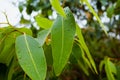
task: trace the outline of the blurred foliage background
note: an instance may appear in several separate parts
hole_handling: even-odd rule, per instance
[[[101,61],[102,60],[103,60],[105,56],[109,57],[112,62],[116,65],[118,75],[114,76],[117,77],[117,80],[120,80],[120,76],[119,78],[120,72],[120,4],[120,0],[90,0],[90,2],[92,6],[104,24],[108,33],[108,36],[106,35],[105,34],[99,26],[101,25],[96,21],[96,19],[90,11],[88,7],[83,3],[82,4],[82,0],[81,1],[77,0],[60,0],[61,2],[61,6],[66,7],[66,6],[70,8],[72,11],[75,17],[76,21],[82,28],[82,32],[88,47],[94,59],[97,66],[98,71],[99,69],[99,65]],[[36,33],[40,30],[38,30],[39,28],[36,22],[35,21],[34,17],[38,14],[42,16],[50,19],[53,20],[56,18],[56,13],[51,6],[49,0],[22,0],[24,1],[19,1],[19,5],[18,7],[21,13],[21,20],[19,24],[19,25],[23,25],[31,28],[33,32],[35,37],[36,37]],[[85,74],[83,72],[79,67],[77,63],[74,59],[74,57],[72,57],[71,56],[69,65],[67,66],[65,71],[63,72],[59,78],[57,78],[53,76],[51,76],[50,71],[47,76],[49,78],[47,79],[46,80],[50,79],[53,80],[61,79],[64,80],[97,80],[95,79],[102,80],[107,80],[106,75],[104,69],[99,75],[100,71],[97,75],[93,73],[89,70],[89,76],[88,76]],[[0,64],[0,73],[1,75],[1,70],[5,71],[2,69],[5,68],[3,64]],[[18,76],[20,73],[23,74],[21,71],[17,71],[20,72],[16,74],[13,76]],[[26,14],[29,18],[26,18],[25,15]],[[30,80],[28,79],[26,78],[26,80]],[[49,50],[49,46],[48,49],[46,50]],[[15,4],[14,2],[13,5]],[[21,79],[16,79],[19,80]],[[21,77],[20,75],[19,77]]]

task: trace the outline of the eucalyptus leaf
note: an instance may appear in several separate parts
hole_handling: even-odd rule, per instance
[[[97,73],[97,69],[96,69],[96,66],[95,63],[84,40],[83,36],[82,36],[82,33],[80,27],[76,24],[76,33],[77,33],[78,38],[80,39],[78,41],[83,49],[83,51],[85,51],[86,55],[87,56],[88,60],[86,58],[84,58],[88,64],[92,71],[92,67],[93,67],[94,70]],[[91,67],[91,66],[93,66]]]
[[[89,74],[88,69],[88,65],[87,67],[86,62],[84,58],[85,58],[84,55],[85,54],[81,47],[79,47],[81,46],[76,43],[74,43],[73,47],[72,52],[75,57],[77,61],[79,66],[88,77]]]
[[[37,23],[39,26],[40,27],[45,29],[49,29],[52,25],[54,23],[46,18],[44,18],[38,15],[38,16],[35,17],[35,19]]]
[[[83,0],[90,10],[96,18],[100,24],[106,35],[107,35],[107,32],[104,25],[101,21],[97,14],[94,10],[90,4],[88,0]]]
[[[31,79],[36,80],[45,80],[47,67],[46,62],[46,61],[43,49],[41,48],[43,47],[40,47],[38,42],[32,37],[25,34],[24,35],[20,35],[22,36],[17,37],[16,42],[16,52],[18,59],[20,65],[25,72]]]
[[[59,15],[58,16],[54,23],[52,27],[51,34],[52,43],[51,41],[52,47],[53,63],[54,70],[56,75],[59,76],[63,69],[67,63],[68,60],[71,53],[72,48],[75,34],[76,28],[75,21],[73,16],[70,10],[68,9],[70,8],[65,8],[66,18],[63,17]]]
[[[66,17],[66,15],[63,9],[60,5],[60,4],[59,0],[50,0],[52,6],[57,12],[57,14],[58,12],[61,16]]]
[[[45,42],[47,37],[49,34],[51,30],[51,29],[47,30],[44,30],[40,31],[37,35],[37,41],[39,42],[40,46],[43,46],[44,42]]]
[[[12,58],[15,54],[15,49],[14,51],[15,47],[15,41],[16,37],[24,33],[31,35],[32,35],[32,33],[30,29],[24,28],[11,28],[7,27],[3,30],[2,35],[3,36],[0,40],[1,40],[0,45],[0,62],[3,63],[4,63],[8,66],[11,61]]]

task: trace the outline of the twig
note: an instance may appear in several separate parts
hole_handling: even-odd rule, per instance
[[[0,22],[0,24],[9,24],[6,22]]]
[[[11,26],[12,27],[13,27],[10,23],[8,19],[8,17],[6,13],[4,12],[2,13],[5,15],[7,22],[5,23],[6,22],[0,23],[1,24],[7,24]]]

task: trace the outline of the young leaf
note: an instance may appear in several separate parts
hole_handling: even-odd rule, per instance
[[[100,73],[101,72],[104,64],[105,64],[105,61],[103,59],[100,63],[99,68]]]
[[[34,80],[45,80],[46,72],[46,62],[44,53],[42,47],[40,47],[38,42],[33,38],[25,34],[24,35],[17,37],[16,42],[16,47],[15,45],[16,49],[16,52],[18,59],[20,65],[29,77]]]
[[[37,38],[38,43],[39,41],[40,46],[43,46],[44,43],[51,30],[51,29],[47,30],[43,30],[38,33]]]
[[[102,23],[100,19],[92,7],[88,1],[89,0],[83,0],[89,8],[98,21],[100,24],[106,35],[107,35],[107,32],[103,23]]]
[[[66,18],[63,17],[59,15],[58,16],[54,23],[52,29],[51,34],[52,44],[51,42],[52,46],[52,50],[53,60],[53,64],[54,70],[56,75],[59,76],[66,64],[71,53],[72,48],[75,34],[76,28],[75,21],[73,16],[70,10],[68,9],[70,8],[65,8],[66,16]]]
[[[41,28],[48,29],[52,26],[53,22],[49,20],[46,18],[40,17],[39,15],[35,17],[35,19],[37,23]]]
[[[90,67],[89,63],[90,62],[92,67],[93,67],[94,70],[97,74],[97,70],[93,59],[91,55],[90,54],[89,50],[86,44],[82,35],[80,27],[77,25],[76,26],[77,35],[79,39],[78,41],[85,52],[87,57],[89,60],[89,62],[87,61],[87,62],[89,66]],[[85,58],[85,60],[86,60],[86,59]],[[92,71],[92,68],[91,69]]]
[[[64,11],[62,7],[61,8],[59,0],[50,0],[52,6],[57,12],[58,13],[62,16],[65,17],[66,16]]]
[[[108,80],[117,80],[115,79],[114,74],[116,74],[117,73],[115,65],[109,60],[109,58],[105,57],[105,71],[107,75]],[[115,73],[113,74],[113,73]]]

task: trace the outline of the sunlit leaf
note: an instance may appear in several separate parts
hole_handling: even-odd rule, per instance
[[[16,42],[16,51],[18,59],[20,65],[28,76],[32,79],[35,80],[45,80],[46,72],[46,68],[47,70],[46,66],[46,62],[44,53],[42,47],[40,47],[38,42],[33,38],[25,34],[24,35],[17,37]]]
[[[96,18],[100,24],[106,35],[107,35],[107,32],[104,25],[101,21],[97,14],[92,7],[88,1],[89,0],[83,0],[89,8],[90,10]]]
[[[41,28],[48,29],[52,26],[53,22],[49,20],[46,18],[44,18],[38,15],[38,16],[35,17],[35,19],[37,23]]]
[[[66,16],[64,11],[62,7],[61,8],[59,0],[50,0],[52,6],[57,12],[58,13],[62,16],[65,17]]]
[[[88,64],[92,71],[91,65],[96,73],[97,73],[97,71],[95,63],[92,57],[86,44],[82,35],[82,33],[80,28],[77,24],[76,27],[77,35],[79,39],[78,41],[85,52],[87,57],[89,60],[89,62],[86,60]],[[90,61],[91,67],[89,64]]]
[[[65,8],[66,16],[66,18],[63,17],[59,15],[58,16],[53,25],[51,33],[52,41],[52,48],[53,62],[54,70],[56,75],[59,76],[66,64],[71,53],[72,48],[75,34],[75,30],[76,26],[75,25],[75,21],[73,16],[71,12],[68,8]]]
[[[108,59],[110,58],[105,57],[105,70],[108,80],[116,80],[114,76],[115,73],[116,75],[116,68],[114,64]],[[113,75],[113,73],[114,73],[114,74]]]

